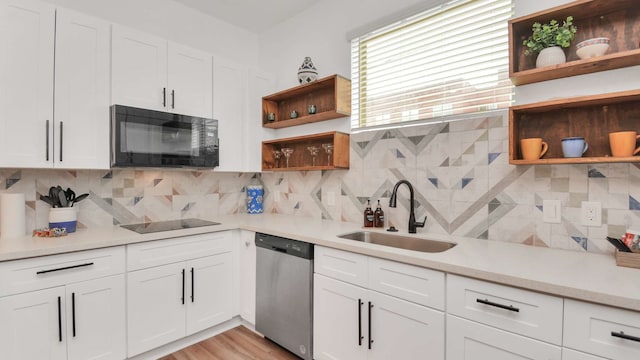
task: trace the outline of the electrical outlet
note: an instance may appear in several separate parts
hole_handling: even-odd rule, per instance
[[[601,202],[581,202],[581,221],[582,225],[596,227],[601,226],[602,222],[602,217]]]
[[[561,200],[543,200],[543,221],[546,223],[561,223]]]

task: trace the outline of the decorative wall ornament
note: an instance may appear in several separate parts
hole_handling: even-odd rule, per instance
[[[312,61],[310,57],[305,57],[304,61],[298,70],[298,78],[300,84],[308,83],[314,81],[318,78],[318,71]]]

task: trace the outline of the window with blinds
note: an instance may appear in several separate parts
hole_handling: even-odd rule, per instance
[[[458,0],[449,2],[438,7],[353,39],[351,48],[352,106],[352,128],[359,128],[430,119],[437,121],[444,116],[484,112],[509,107],[512,102],[513,87],[508,75],[508,21],[511,17],[513,9],[512,0]]]

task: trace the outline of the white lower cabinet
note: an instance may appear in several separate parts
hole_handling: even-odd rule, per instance
[[[316,246],[316,272],[314,276],[314,358],[319,360],[328,359],[346,359],[350,360],[367,359],[444,359],[444,312],[396,297],[396,293],[402,294],[411,292],[406,286],[416,286],[412,293],[419,294],[418,298],[443,298],[444,283],[439,281],[444,275],[438,272],[411,266],[405,269],[408,273],[398,270],[397,265],[402,269],[407,265]],[[396,290],[389,289],[393,296],[372,290],[378,284],[382,284],[377,276],[381,269],[396,268],[395,282]],[[344,274],[348,280],[350,274],[361,274],[353,278],[357,283],[365,282],[370,285],[366,288],[327,276],[327,274]],[[443,286],[439,289],[424,287],[428,283],[439,283]],[[406,277],[411,277],[418,280],[412,282],[396,281]],[[356,255],[356,263],[348,261],[351,255]],[[422,281],[426,276],[434,276],[430,281]],[[436,292],[428,296],[422,296],[432,291]]]
[[[128,355],[131,357],[231,319],[232,315],[232,270],[231,233],[227,232],[215,233],[129,245],[129,264],[141,269],[127,272],[127,301]],[[152,264],[152,267],[144,268],[144,264]],[[162,264],[163,260],[170,263]]]
[[[238,245],[239,251],[239,287],[238,291],[239,295],[239,311],[241,318],[250,323],[255,325],[256,303],[256,257],[255,232],[242,230],[240,232],[240,240]]]
[[[606,306],[593,304],[575,300],[566,299],[564,315],[564,339],[562,346],[609,359],[622,360],[635,360],[640,359],[640,313]]]
[[[505,331],[447,314],[446,337],[447,360],[526,360],[561,360],[561,351],[560,347]]]
[[[0,298],[0,351],[2,359],[60,359],[79,360],[90,359],[113,360],[126,358],[125,333],[124,248],[111,248],[6,262],[0,264],[0,278],[12,278],[20,281],[0,283],[1,293],[15,293]],[[92,277],[116,272],[120,274],[94,278]]]
[[[562,360],[607,360],[604,358],[581,352],[572,350],[567,348],[563,348],[562,351]]]

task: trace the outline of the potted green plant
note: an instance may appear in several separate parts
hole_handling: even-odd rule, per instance
[[[536,63],[536,67],[541,67],[558,64],[566,62],[566,57],[562,48],[568,48],[575,37],[577,28],[573,23],[573,16],[568,16],[561,26],[558,21],[552,19],[549,23],[543,24],[535,22],[532,27],[532,35],[522,43],[526,46],[525,55],[530,55],[535,53],[539,53]]]

